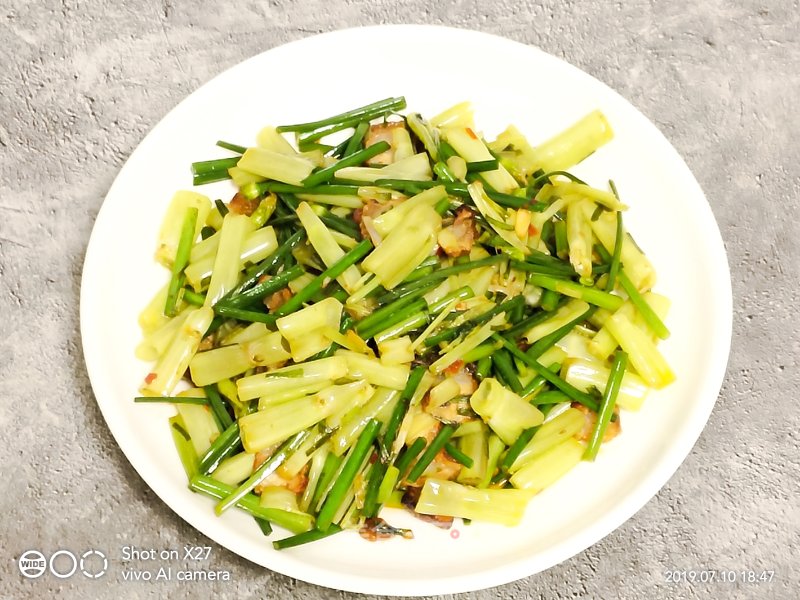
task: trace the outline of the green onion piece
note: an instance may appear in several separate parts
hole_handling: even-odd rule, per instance
[[[277,469],[305,440],[309,433],[307,430],[298,433],[287,440],[244,482],[218,503],[215,507],[216,514],[220,515],[226,510],[237,503],[254,488]]]
[[[257,184],[260,192],[263,193],[273,192],[277,194],[294,194],[317,195],[358,195],[358,186],[353,185],[331,184],[327,184],[311,187],[298,186],[274,181],[266,181]],[[292,210],[296,210],[296,206],[291,206]]]
[[[236,506],[244,510],[253,516],[266,520],[285,528],[294,533],[299,533],[310,530],[313,524],[313,518],[308,514],[261,507],[259,497],[251,493],[247,493],[236,502]],[[190,487],[192,491],[203,493],[213,498],[222,499],[231,496],[234,491],[233,487],[213,479],[214,478],[198,474],[191,478]]]
[[[612,255],[606,288],[607,291],[613,291],[620,266],[621,253],[624,239],[624,233],[622,215],[622,211],[617,211],[616,216],[616,233],[615,242]]]
[[[174,396],[176,397],[164,396],[159,396],[157,397],[135,397],[133,402],[140,403],[161,403],[182,404],[205,405],[209,405],[208,398]]]
[[[547,390],[536,395],[531,403],[535,405],[556,404],[570,401],[569,397],[559,390]]]
[[[197,474],[199,462],[196,451],[192,442],[191,437],[185,428],[185,424],[180,415],[175,415],[169,419],[171,435],[180,460],[188,480],[190,480]]]
[[[395,111],[399,111],[406,107],[406,101],[404,97],[391,97],[336,115],[316,121],[298,124],[283,125],[276,128],[277,132],[294,132],[305,133],[313,131],[326,126],[335,124],[354,119],[367,120]]]
[[[560,301],[561,295],[551,290],[544,289],[541,296],[540,301],[540,307],[544,310],[550,312],[556,310]]]
[[[497,345],[494,343],[483,343],[463,355],[461,359],[465,363],[469,363],[482,360],[487,357],[491,357],[497,349]]]
[[[471,270],[495,264],[508,259],[501,255],[495,255],[474,261],[469,261],[441,269],[428,276],[419,279],[408,284],[401,285],[377,300],[381,304],[387,301],[400,296],[406,292],[418,289],[434,282],[438,282],[452,275]]]
[[[190,289],[184,287],[181,292],[181,298],[188,304],[196,306],[203,306],[205,302],[205,295],[197,293]]]
[[[260,279],[274,269],[278,268],[292,252],[305,238],[305,231],[301,229],[296,232],[291,236],[271,255],[263,261],[251,272],[249,272],[245,279],[237,286],[219,300],[218,303],[226,303],[232,298],[237,296],[258,283]]]
[[[219,466],[220,462],[232,454],[237,449],[241,442],[238,423],[232,423],[221,433],[208,449],[200,460],[199,471],[204,474],[207,475]]]
[[[273,542],[274,549],[278,550],[282,550],[320,540],[340,532],[344,530],[339,525],[331,524],[327,530],[323,532],[316,529],[298,534],[279,540]]]
[[[400,310],[414,303],[432,287],[432,285],[417,290],[381,308],[376,310],[371,314],[357,322],[355,330],[359,333],[373,328],[377,325],[383,326],[386,318],[396,313]]]
[[[310,143],[315,142],[329,135],[346,129],[355,127],[359,123],[359,119],[352,119],[321,128],[310,134],[299,139],[297,144],[306,145]]]
[[[219,139],[216,143],[217,146],[237,153],[242,154],[247,150],[247,147],[242,146],[234,144],[220,140]]]
[[[529,282],[540,287],[554,291],[573,298],[577,298],[594,305],[614,311],[621,307],[624,301],[621,297],[592,287],[585,286],[579,283],[546,275],[538,274],[532,274],[529,278]]]
[[[216,231],[213,227],[207,226],[203,226],[200,233],[202,239],[204,240],[213,235],[217,232]]]
[[[540,395],[541,390],[547,385],[548,381],[540,375],[536,375],[525,387],[519,395],[524,398],[534,395],[535,396],[531,403],[535,405],[536,404],[536,400]],[[549,366],[549,370],[554,373],[558,373],[561,368],[561,363],[556,363]]]
[[[188,263],[191,249],[194,242],[198,212],[197,207],[191,207],[187,209],[183,222],[176,254],[171,269],[171,278],[169,284],[167,297],[164,310],[165,315],[171,317],[175,315],[178,295],[178,293],[183,284],[183,271]]]
[[[495,170],[499,168],[499,161],[496,159],[492,159],[488,160],[479,161],[471,162],[467,162],[467,173],[475,173],[487,171],[491,171]]]
[[[562,391],[573,400],[593,410],[597,411],[597,404],[592,396],[579,390],[542,365],[535,359],[520,350],[516,345],[499,334],[495,333],[492,337],[501,342],[505,348],[509,350],[511,354],[533,369],[546,380],[555,387]]]
[[[370,126],[369,121],[361,121],[355,128],[354,133],[348,141],[342,156],[343,158],[351,155],[358,151],[362,144],[364,138]]]
[[[316,171],[307,177],[302,181],[303,185],[310,187],[316,186],[328,181],[334,177],[337,171],[343,168],[358,165],[390,149],[390,143],[382,141],[354,153],[332,165]]]
[[[310,504],[311,508],[319,504],[340,467],[344,457],[337,456],[332,452],[328,452],[324,465]]]
[[[426,442],[424,438],[420,437],[415,439],[413,443],[407,447],[403,453],[399,455],[394,464],[399,473],[398,477],[398,481],[401,481],[404,477],[405,473],[415,459],[423,450],[425,448]]]
[[[246,322],[258,322],[271,325],[280,317],[272,312],[272,314],[250,310],[241,309],[225,305],[218,304],[213,307],[218,316],[231,319],[235,319]]]
[[[627,364],[627,354],[619,349],[615,354],[607,383],[603,395],[595,426],[584,454],[586,460],[594,460],[604,437],[606,429],[612,417],[616,401]]]
[[[434,173],[438,176],[439,180],[447,182],[456,182],[457,178],[448,166],[443,162],[437,162],[433,167]]]
[[[227,173],[228,169],[236,166],[241,157],[233,157],[231,158],[227,158],[196,162],[191,164],[191,168],[194,175],[203,175],[215,172],[222,172]]]
[[[338,511],[362,464],[372,450],[372,444],[381,426],[380,421],[372,419],[361,434],[351,453],[348,457],[338,477],[330,491],[317,517],[316,528],[320,531],[326,531],[332,523],[333,518]]]
[[[328,282],[334,280],[348,268],[357,262],[372,250],[372,243],[368,240],[362,240],[335,263],[315,278],[305,287],[291,298],[274,313],[275,316],[282,316],[292,313],[298,309],[326,286]]]
[[[476,372],[476,376],[480,382],[489,375],[492,368],[492,359],[490,355],[479,358],[477,363]],[[490,349],[493,354],[494,350],[491,348]]]
[[[670,335],[669,330],[658,315],[647,302],[627,275],[621,266],[618,275],[618,279],[623,289],[629,297],[630,301],[641,315],[648,327],[661,339],[667,339]],[[608,252],[598,244],[597,249],[602,258],[608,257]]]
[[[473,458],[467,455],[454,445],[448,442],[444,446],[447,453],[457,462],[463,465],[469,469],[475,464]]]
[[[213,171],[200,175],[194,175],[192,182],[194,186],[198,186],[225,180],[231,179],[231,177],[227,171],[222,170],[220,171]]]
[[[377,460],[372,466],[369,473],[369,477],[364,497],[364,502],[361,512],[362,516],[369,518],[377,516],[380,506],[378,502],[378,498],[380,486],[386,473],[387,467],[386,463]]]
[[[214,203],[221,217],[225,217],[229,213],[229,209],[225,203],[219,199],[215,199]]]
[[[216,312],[220,305],[237,308],[250,306],[257,303],[267,296],[284,288],[292,281],[296,279],[305,273],[304,269],[300,265],[296,265],[275,276],[270,278],[239,294],[230,298],[224,302],[220,301],[214,307]]]
[[[550,178],[556,176],[563,176],[576,183],[587,185],[584,181],[566,171],[561,170],[557,170],[546,173],[537,176],[528,183],[527,189],[533,191],[541,187],[544,183],[548,183]]]
[[[457,327],[448,329],[426,339],[424,343],[426,347],[431,347],[443,342],[449,341],[478,327],[488,322],[495,316],[500,313],[509,312],[524,305],[524,296],[515,296],[514,298],[505,301],[497,305],[491,309]]]
[[[273,531],[270,523],[266,520],[258,517],[254,517],[254,520],[257,524],[262,532],[263,536],[269,536]]]
[[[518,457],[538,429],[538,426],[525,429],[509,448],[499,465],[500,472],[503,477],[507,474],[509,469]]]
[[[216,385],[208,385],[203,388],[206,394],[210,406],[215,417],[220,425],[221,430],[225,430],[229,428],[233,422],[228,410],[219,393]]]
[[[438,453],[449,440],[455,430],[453,426],[448,424],[443,426],[439,431],[434,439],[426,449],[412,468],[407,478],[409,482],[415,482],[422,474]]]
[[[388,462],[396,437],[403,419],[408,410],[410,401],[420,382],[426,371],[426,367],[418,366],[413,369],[409,376],[405,387],[391,415],[381,442],[381,450],[382,458]]]
[[[533,359],[537,359],[571,331],[576,326],[582,323],[592,316],[596,310],[596,307],[589,307],[585,312],[554,331],[538,340],[527,349],[526,354]]]
[[[498,350],[492,357],[492,361],[495,371],[508,387],[517,394],[521,393],[523,389],[508,353],[502,350]]]

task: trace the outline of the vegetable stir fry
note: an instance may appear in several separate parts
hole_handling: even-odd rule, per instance
[[[670,334],[664,322],[670,301],[652,290],[656,270],[623,226],[624,206],[612,181],[606,189],[591,186],[566,171],[610,141],[613,135],[605,116],[596,110],[553,138],[534,147],[513,125],[489,142],[476,129],[470,103],[461,103],[427,120],[417,113],[400,114],[407,102],[399,96],[316,121],[261,129],[252,148],[219,141],[234,156],[192,164],[195,185],[231,179],[238,191],[226,203],[189,190],[174,194],[159,234],[155,258],[170,271],[169,280],[140,315],[143,338],[137,355],[153,364],[135,401],[172,403],[178,411],[169,424],[192,490],[215,498],[217,515],[235,507],[250,513],[266,535],[274,524],[294,534],[274,542],[275,549],[289,548],[352,528],[369,540],[414,534],[386,523],[386,507],[404,507],[444,528],[458,517],[515,526],[522,518],[528,501],[583,460],[594,460],[602,446],[621,432],[621,410],[638,410],[649,389],[667,386],[675,377],[656,345]]]

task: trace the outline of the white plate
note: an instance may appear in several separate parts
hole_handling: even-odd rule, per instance
[[[537,49],[491,35],[439,27],[389,26],[340,31],[305,39],[265,52],[223,73],[184,100],[155,127],[134,152],[115,181],[99,213],[86,256],[81,293],[81,323],[85,358],[97,401],[116,440],[142,478],[180,516],[219,544],[260,565],[293,577],[332,588],[375,594],[414,595],[463,592],[507,583],[550,567],[594,544],[634,514],[664,485],[690,451],[710,414],[722,382],[730,344],[732,306],[728,266],[720,234],[701,189],[675,150],[651,123],[619,95],[585,73]],[[393,95],[406,95],[410,109],[429,115],[465,98],[474,102],[477,124],[490,138],[512,122],[536,144],[593,109],[603,109],[617,134],[614,140],[573,171],[599,187],[612,177],[630,208],[625,221],[658,270],[658,289],[674,301],[668,321],[673,336],[661,346],[678,376],[677,383],[649,397],[640,413],[623,415],[624,434],[603,450],[595,464],[583,464],[531,502],[524,524],[516,528],[485,525],[458,526],[458,536],[399,514],[392,521],[413,526],[417,538],[370,544],[351,532],[289,551],[275,552],[247,516],[233,512],[216,518],[209,499],[189,492],[167,428],[170,406],[134,405],[132,399],[148,367],[133,357],[139,334],[136,316],[167,275],[152,261],[157,231],[167,203],[175,190],[190,186],[189,162],[227,155],[213,145],[218,138],[250,145],[262,125],[311,120]],[[231,189],[219,184],[202,189],[227,199]]]

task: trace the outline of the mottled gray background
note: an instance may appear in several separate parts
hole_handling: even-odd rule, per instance
[[[165,2],[95,0],[51,2],[0,0],[0,432],[0,454],[4,467],[0,496],[0,593],[3,598],[160,598],[164,597],[321,598],[345,596],[265,571],[221,548],[214,549],[213,566],[232,571],[235,584],[170,586],[122,583],[116,570],[99,583],[76,578],[60,582],[49,575],[35,581],[22,580],[14,563],[22,550],[99,547],[117,553],[123,544],[164,547],[206,542],[150,492],[116,447],[95,404],[82,361],[78,322],[79,275],[93,220],[118,169],[147,131],[188,93],[229,66],[273,46],[319,32],[356,25],[391,22],[442,23],[501,34],[560,56],[615,88],[658,125],[685,158],[707,194],[728,247],[735,299],[733,348],[727,378],[711,420],[689,458],[665,488],[630,521],[595,546],[545,573],[499,588],[468,595],[472,598],[796,598],[800,588],[798,488],[800,477],[797,357],[800,353],[797,316],[800,155],[797,103],[800,96],[800,10],[796,1],[670,1],[424,2],[369,1]],[[772,569],[776,577],[771,585],[665,584],[663,571],[673,569]]]

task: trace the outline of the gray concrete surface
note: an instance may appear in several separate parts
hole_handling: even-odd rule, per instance
[[[545,573],[496,589],[470,594],[469,598],[796,598],[800,588],[798,486],[800,480],[798,334],[800,127],[796,106],[800,93],[800,10],[796,1],[644,1],[447,2],[327,1],[160,2],[99,0],[50,2],[4,0],[0,2],[0,417],[0,454],[4,467],[0,496],[0,598],[164,598],[168,597],[321,598],[345,596],[268,572],[219,547],[213,550],[213,565],[231,571],[233,584],[168,586],[124,583],[117,573],[94,583],[83,578],[23,580],[15,562],[22,550],[99,547],[115,552],[125,544],[165,547],[207,543],[151,493],[117,449],[96,407],[82,361],[78,321],[79,275],[93,220],[119,167],[148,130],[190,91],[231,65],[273,46],[319,32],[355,25],[389,22],[441,23],[493,32],[540,47],[575,64],[617,89],[658,125],[685,158],[707,194],[728,247],[735,296],[734,339],[727,379],[710,422],[689,458],[665,488],[631,520],[597,545]],[[772,584],[667,584],[665,569],[774,569]]]

